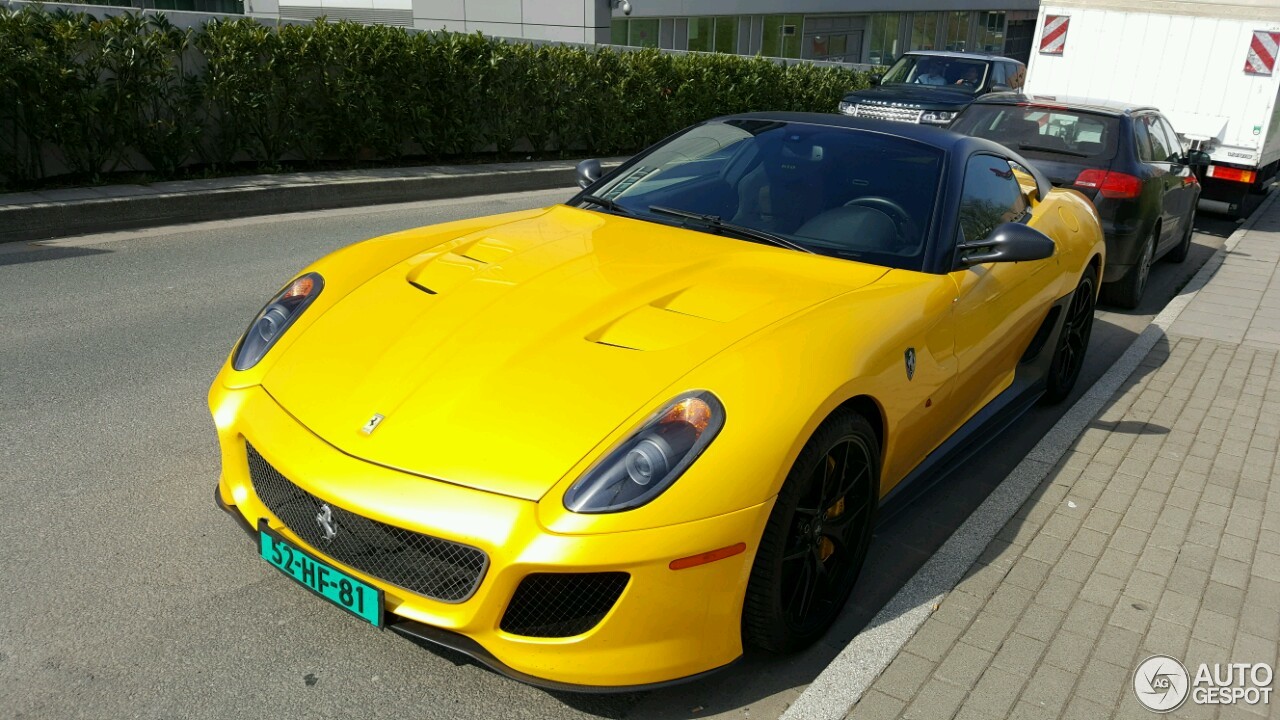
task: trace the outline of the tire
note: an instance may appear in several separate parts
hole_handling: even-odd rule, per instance
[[[1181,240],[1178,245],[1167,253],[1165,257],[1169,262],[1176,263],[1182,263],[1188,257],[1193,235],[1194,227],[1193,227],[1196,211],[1195,206],[1193,202],[1192,208],[1183,222],[1183,234]]]
[[[743,614],[743,638],[749,643],[772,652],[793,652],[818,640],[835,620],[850,595],[869,549],[879,496],[880,446],[875,432],[866,418],[852,411],[838,411],[821,424],[799,454],[779,494],[764,531],[745,594]]]
[[[1046,390],[1042,399],[1045,404],[1058,404],[1069,396],[1077,381],[1084,362],[1093,326],[1097,278],[1096,271],[1088,266],[1067,304],[1066,313],[1051,362]]]
[[[1140,304],[1148,282],[1151,268],[1154,263],[1155,246],[1159,235],[1159,227],[1155,226],[1146,241],[1138,261],[1121,279],[1103,286],[1103,299],[1109,304],[1126,309],[1135,309]]]

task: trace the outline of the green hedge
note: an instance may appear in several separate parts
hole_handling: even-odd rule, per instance
[[[0,10],[0,182],[25,186],[62,171],[75,180],[94,181],[107,172],[141,169],[159,177],[174,177],[193,164],[219,170],[246,163],[267,167],[295,161],[392,162],[408,156],[432,160],[491,152],[502,158],[521,148],[547,153],[607,155],[633,152],[692,122],[727,113],[755,110],[832,111],[843,92],[867,85],[865,73],[729,55],[671,55],[648,49],[632,52],[504,43],[478,34],[417,33],[394,27],[322,22],[271,28],[249,19],[214,20],[195,30],[177,28],[164,17],[126,14],[100,20],[88,14],[25,8],[18,11]]]

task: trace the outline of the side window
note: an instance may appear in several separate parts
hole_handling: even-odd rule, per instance
[[[1153,151],[1149,129],[1145,117],[1139,116],[1132,119],[1134,131],[1134,138],[1139,160],[1143,162],[1155,162],[1155,155]]]
[[[1172,151],[1156,117],[1148,115],[1142,118],[1147,127],[1151,145],[1153,157],[1155,162],[1168,162]]]
[[[1002,62],[996,62],[992,64],[992,85],[1003,84],[1008,85],[1006,73],[1007,64]]]
[[[1156,119],[1157,124],[1166,140],[1166,144],[1171,153],[1169,160],[1171,162],[1179,162],[1185,153],[1185,149],[1181,141],[1166,118],[1160,117]]]
[[[1012,63],[1002,63],[1006,68],[1007,83],[1012,89],[1017,90],[1021,89],[1025,83],[1026,73],[1025,68],[1019,65]]]
[[[1027,210],[1027,201],[1009,163],[1004,159],[990,155],[974,155],[967,163],[959,211],[961,234],[958,242],[972,242],[984,239],[1000,224],[1020,219]]]

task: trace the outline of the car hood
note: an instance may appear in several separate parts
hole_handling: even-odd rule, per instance
[[[967,91],[943,86],[898,84],[878,86],[850,93],[843,98],[847,102],[868,102],[880,104],[891,104],[898,103],[925,110],[959,110],[973,102],[975,96]]]
[[[693,368],[754,331],[822,301],[876,281],[887,272],[884,268],[800,253],[720,236],[558,205],[533,216],[488,227],[399,259],[328,308],[282,351],[262,381],[270,394],[299,421],[343,452],[382,465],[456,484],[527,499],[538,499],[621,424],[668,398],[656,396]],[[363,430],[376,413],[384,417],[371,433]]]

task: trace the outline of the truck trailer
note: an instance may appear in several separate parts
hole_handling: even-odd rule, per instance
[[[1195,168],[1202,184],[1201,207],[1237,215],[1246,214],[1251,196],[1261,195],[1280,167],[1280,0],[1053,0],[1040,6],[1026,87],[1027,95],[1085,100],[1106,100],[1157,107],[1170,119],[1187,147],[1209,152],[1211,164]]]

